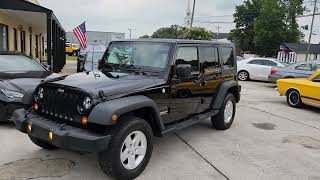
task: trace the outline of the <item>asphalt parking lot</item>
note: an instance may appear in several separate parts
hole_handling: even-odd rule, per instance
[[[284,97],[279,97],[273,85],[268,83],[254,82],[241,82],[243,89],[241,102],[238,106],[235,122],[231,129],[226,131],[217,131],[211,128],[210,120],[205,120],[197,125],[177,132],[160,139],[155,137],[154,141],[155,145],[153,155],[148,167],[138,179],[142,180],[179,179],[183,180],[206,179],[306,179],[320,179],[320,109],[308,107],[301,109],[295,109],[288,107]],[[96,154],[83,154],[75,152],[68,152],[63,150],[49,151],[41,149],[31,143],[26,135],[20,133],[10,124],[0,124],[0,179],[69,179],[109,179],[99,169]]]

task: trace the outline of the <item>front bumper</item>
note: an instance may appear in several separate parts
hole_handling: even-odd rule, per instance
[[[57,147],[64,149],[83,152],[100,152],[105,150],[108,148],[109,142],[111,139],[111,135],[103,135],[89,131],[89,130],[78,128],[66,125],[62,127],[62,124],[39,116],[33,113],[26,115],[27,112],[23,109],[18,109],[20,110],[15,111],[13,116],[13,120],[15,124],[16,129],[24,133],[27,133],[27,127],[30,123],[32,126],[32,130],[28,134],[33,137],[40,139]],[[49,136],[49,132],[53,132],[53,137],[51,141]]]
[[[18,109],[25,108],[26,108],[26,105],[23,105],[22,103],[18,103],[10,102],[12,103],[1,101],[0,102],[0,122],[7,121],[11,121],[11,118],[14,111]]]

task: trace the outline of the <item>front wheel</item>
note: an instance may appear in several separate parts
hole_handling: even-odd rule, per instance
[[[99,163],[102,170],[108,175],[117,179],[134,179],[142,173],[146,167],[151,157],[153,148],[152,139],[152,130],[149,124],[145,120],[135,117],[128,117],[121,119],[115,130],[115,132],[107,150],[99,153]]]
[[[238,74],[238,79],[242,81],[245,81],[249,80],[249,73],[246,71],[240,71]]]
[[[220,130],[226,130],[230,128],[234,120],[236,109],[236,102],[235,98],[233,94],[229,93],[230,94],[227,94],[221,109],[219,113],[211,118],[212,125],[215,129]]]
[[[296,90],[292,90],[288,92],[286,96],[287,98],[287,102],[290,107],[298,108],[302,107],[303,104],[301,98],[300,93]]]

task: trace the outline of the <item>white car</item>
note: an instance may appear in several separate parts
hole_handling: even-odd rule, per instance
[[[268,75],[270,75],[271,69],[273,67],[286,67],[275,59],[265,58],[250,58],[245,60],[239,61],[237,62],[238,68],[238,79],[242,81],[251,80],[268,81]]]

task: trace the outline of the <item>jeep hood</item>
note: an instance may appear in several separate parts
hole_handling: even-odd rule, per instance
[[[95,72],[83,73],[73,74],[68,76],[61,80],[50,82],[52,84],[62,85],[64,87],[70,87],[79,89],[83,91],[93,93],[97,98],[101,90],[105,97],[128,94],[140,91],[157,86],[161,82],[165,81],[160,79],[156,79],[151,76],[140,75],[136,75],[128,73],[113,73],[111,74],[120,78],[110,78],[100,71]]]

